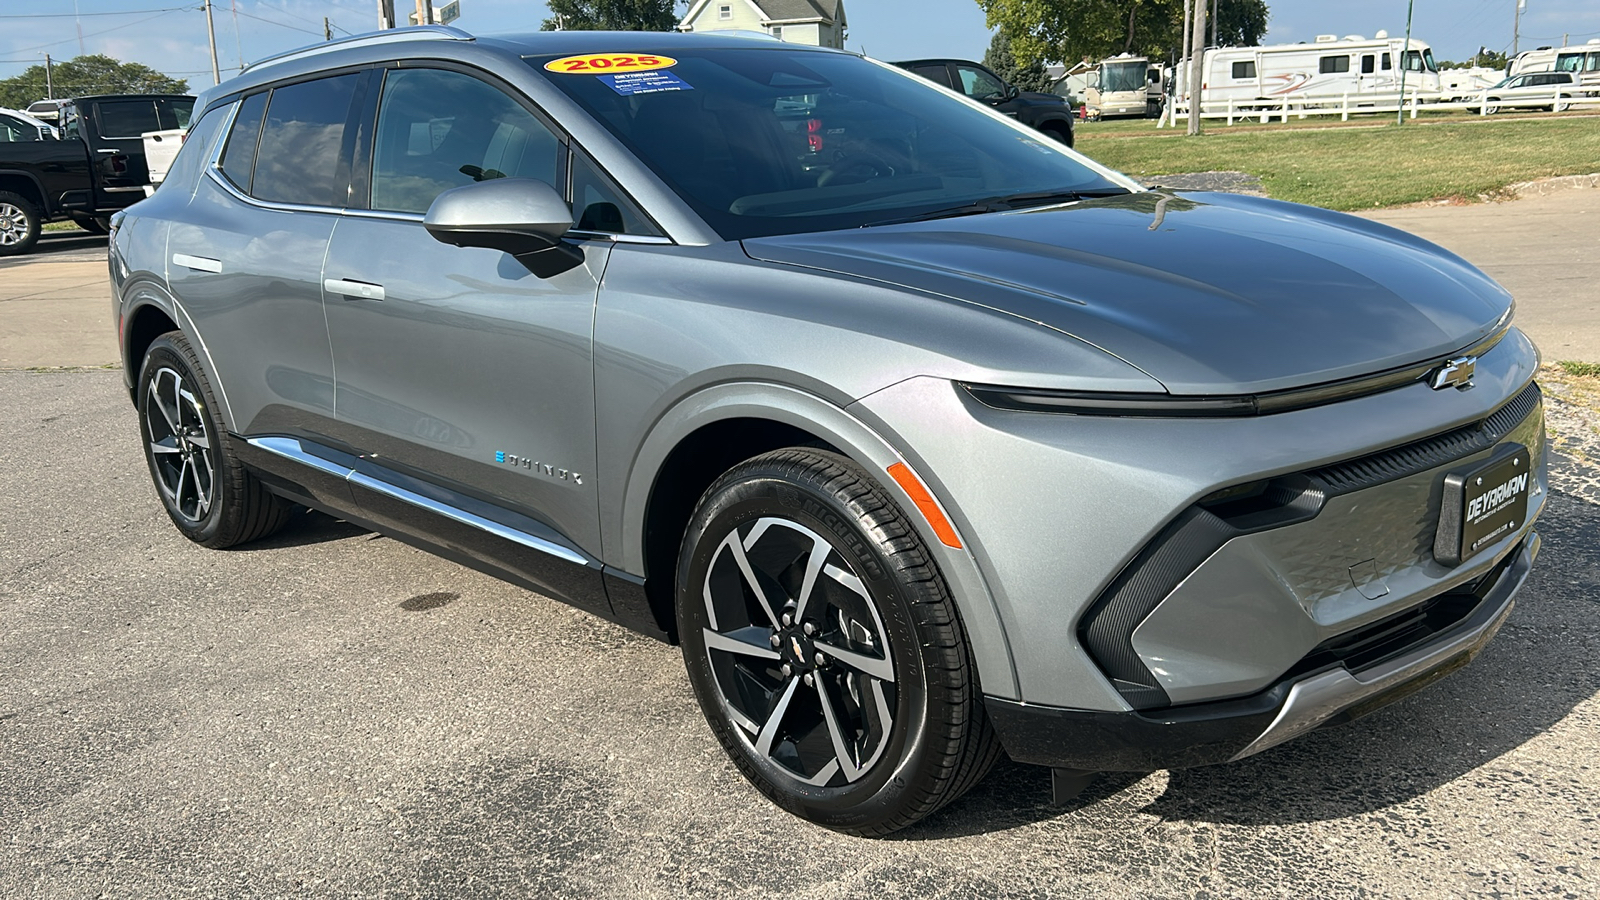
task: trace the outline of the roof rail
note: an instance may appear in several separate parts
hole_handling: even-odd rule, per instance
[[[360,34],[310,45],[263,58],[247,65],[241,70],[241,74],[272,64],[312,56],[337,49],[378,45],[405,40],[474,41],[474,36],[458,28],[440,25],[425,25],[397,28]]]

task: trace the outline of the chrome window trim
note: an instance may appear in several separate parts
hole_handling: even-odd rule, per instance
[[[283,203],[261,200],[245,194],[229,181],[219,168],[211,164],[205,172],[216,184],[238,201],[263,209],[288,212],[304,212],[322,214],[339,214],[347,212],[347,208],[337,207],[325,207]]]

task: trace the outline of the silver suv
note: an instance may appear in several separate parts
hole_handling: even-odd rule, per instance
[[[1532,526],[1545,501],[1545,442],[1535,347],[1513,325],[1509,294],[1458,257],[1399,231],[1325,211],[1241,196],[1148,190],[983,106],[907,73],[848,53],[729,36],[565,32],[491,38],[422,27],[327,43],[260,63],[205,95],[183,150],[159,191],[117,219],[111,254],[118,331],[155,489],[180,532],[208,548],[269,535],[302,506],[327,511],[683,647],[690,681],[715,735],[750,782],[785,809],[849,833],[886,834],[946,804],[980,779],[999,754],[1055,769],[1058,795],[1071,794],[1093,772],[1225,763],[1397,698],[1466,661],[1505,619],[1540,545]]]

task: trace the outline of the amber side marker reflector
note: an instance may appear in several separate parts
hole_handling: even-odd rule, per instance
[[[894,480],[910,497],[942,543],[949,547],[959,549],[963,546],[953,527],[931,495],[905,463],[901,462],[890,466],[887,471]]]

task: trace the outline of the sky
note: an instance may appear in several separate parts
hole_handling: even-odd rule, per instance
[[[198,0],[0,0],[0,79],[18,74],[48,53],[60,61],[86,51],[141,62],[167,74],[188,79],[194,91],[211,84],[205,20]],[[850,28],[848,48],[889,60],[936,56],[981,58],[990,36],[976,0],[843,0]],[[225,77],[245,62],[322,39],[322,17],[328,16],[335,36],[375,29],[377,0],[214,0],[218,53]],[[1511,48],[1515,0],[1415,0],[1413,36],[1431,44],[1440,59],[1467,59],[1481,44],[1497,50]],[[1399,37],[1405,30],[1406,0],[1268,0],[1271,15],[1268,43],[1308,41],[1320,34],[1371,36],[1382,28]],[[1560,44],[1564,32],[1574,44],[1600,37],[1600,3],[1595,0],[1528,0],[1522,18],[1522,49]],[[541,0],[463,0],[459,28],[480,32],[536,30],[548,12]],[[397,7],[407,7],[410,0],[396,0]]]

